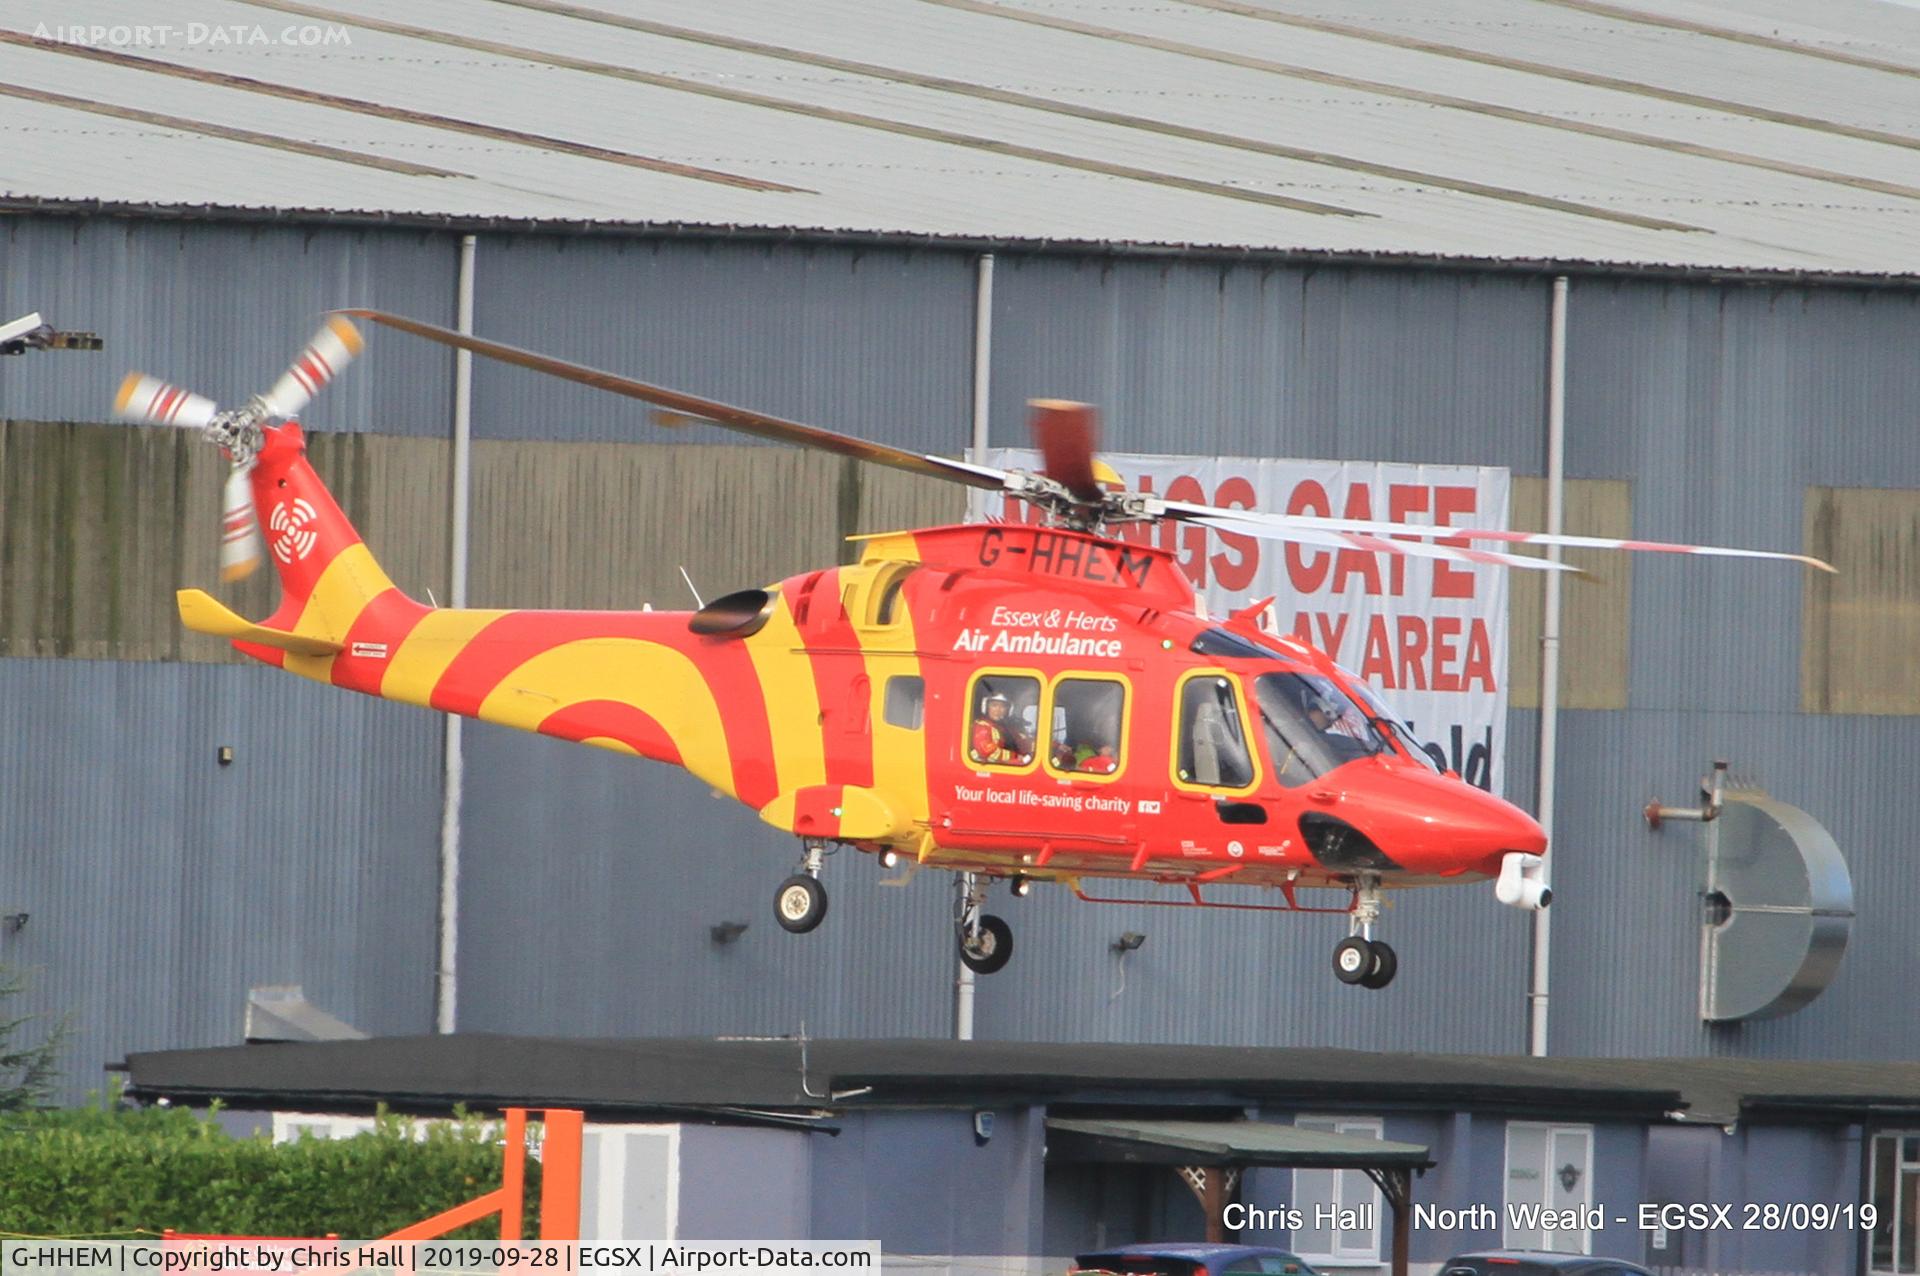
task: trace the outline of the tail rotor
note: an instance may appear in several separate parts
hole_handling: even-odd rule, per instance
[[[335,315],[330,317],[293,363],[261,401],[272,417],[283,420],[295,416],[360,353],[364,346],[364,339],[352,323],[343,317]]]
[[[116,397],[115,412],[120,419],[150,424],[176,426],[183,428],[204,428],[211,424],[219,409],[213,400],[183,390],[157,378],[138,373],[128,373]]]
[[[120,420],[202,430],[207,440],[221,447],[232,464],[223,488],[219,563],[222,581],[237,581],[250,575],[263,562],[263,543],[251,487],[251,474],[268,426],[300,413],[363,349],[365,339],[347,319],[332,315],[267,394],[254,396],[244,407],[222,411],[215,401],[143,373],[129,373],[116,397],[115,414]]]

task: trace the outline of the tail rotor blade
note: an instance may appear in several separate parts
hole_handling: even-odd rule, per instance
[[[321,329],[264,398],[269,411],[281,419],[295,416],[361,352],[365,341],[352,323],[340,315],[329,316]]]
[[[1100,501],[1102,496],[1094,466],[1098,429],[1095,409],[1089,404],[1062,400],[1041,399],[1030,401],[1032,434],[1043,459],[1044,473],[1068,489],[1076,499],[1092,503]]]
[[[220,568],[222,580],[230,582],[249,576],[259,565],[262,558],[262,540],[254,508],[251,480],[252,464],[232,467],[224,487],[221,525]]]
[[[115,415],[124,420],[185,428],[202,428],[211,422],[219,409],[214,401],[181,389],[157,378],[139,373],[130,373],[122,383],[115,401]]]

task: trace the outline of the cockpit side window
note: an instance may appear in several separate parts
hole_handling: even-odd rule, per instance
[[[1295,788],[1349,761],[1389,750],[1386,740],[1370,720],[1370,715],[1329,678],[1309,672],[1261,674],[1255,683],[1255,694],[1267,746],[1281,784]]]
[[[1251,786],[1254,780],[1254,761],[1243,728],[1235,683],[1224,674],[1206,673],[1187,678],[1181,685],[1178,727],[1176,777],[1187,784],[1238,790]]]

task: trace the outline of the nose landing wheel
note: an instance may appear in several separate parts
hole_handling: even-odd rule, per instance
[[[1333,967],[1336,977],[1343,983],[1375,990],[1383,989],[1391,983],[1397,972],[1397,955],[1385,941],[1369,940],[1361,936],[1351,936],[1337,945],[1333,953]]]
[[[1397,974],[1397,954],[1386,942],[1371,938],[1371,932],[1380,910],[1380,892],[1377,883],[1363,880],[1357,888],[1350,922],[1353,932],[1334,948],[1332,958],[1333,972],[1342,983],[1377,990],[1387,987]]]

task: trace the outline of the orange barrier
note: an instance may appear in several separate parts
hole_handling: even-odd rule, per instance
[[[523,1240],[527,1108],[506,1108],[505,1113],[505,1146],[501,1187],[378,1239],[410,1241],[432,1239],[498,1212],[500,1216],[500,1240]],[[581,1168],[584,1116],[578,1109],[545,1109],[543,1114],[541,1240],[579,1240],[581,1188]]]

